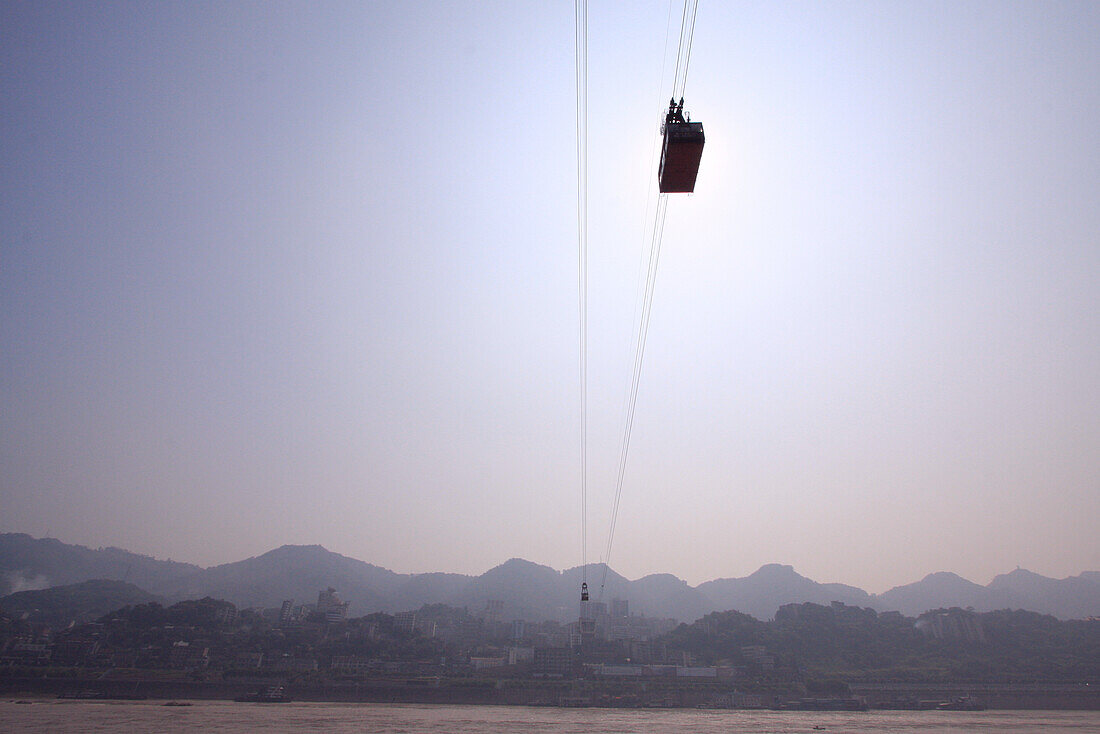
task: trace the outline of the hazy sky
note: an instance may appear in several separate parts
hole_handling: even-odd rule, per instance
[[[573,11],[572,2],[49,3],[4,1],[0,16],[0,529],[212,565],[258,554],[285,543],[311,543],[402,572],[481,572],[514,555],[563,569],[580,564]],[[1055,577],[1100,567],[1100,2],[700,2],[686,103],[708,134],[695,195],[671,198],[612,566],[627,577],[670,571],[694,584],[780,561],[813,578],[881,590],[947,569],[982,583],[1018,565]],[[598,560],[605,538],[631,362],[644,230],[656,186],[650,166],[673,59],[663,66],[668,4],[594,2],[590,12],[590,560]]]

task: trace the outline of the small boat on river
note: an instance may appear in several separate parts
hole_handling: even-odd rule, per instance
[[[235,702],[276,703],[284,703],[291,702],[292,699],[286,695],[284,686],[267,686],[254,693],[233,698]]]

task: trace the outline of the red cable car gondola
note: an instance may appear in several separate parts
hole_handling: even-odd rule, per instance
[[[664,193],[693,193],[705,138],[702,123],[689,121],[683,114],[683,97],[678,104],[672,99],[663,129],[664,136],[659,173],[659,192]]]

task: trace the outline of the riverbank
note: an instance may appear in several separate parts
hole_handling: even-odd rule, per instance
[[[793,704],[800,697],[744,693],[727,686],[624,685],[613,682],[582,680],[543,681],[468,679],[389,679],[323,683],[286,683],[284,692],[293,701],[328,702],[539,706],[558,707],[764,709]],[[934,704],[964,699],[991,710],[1073,710],[1100,711],[1100,686],[1087,684],[881,684],[852,686],[851,695],[874,709],[936,708]],[[0,678],[0,696],[11,699],[23,696],[48,697],[80,695],[102,699],[195,700],[230,700],[251,694],[272,681],[205,681],[105,678],[92,679],[33,677]]]

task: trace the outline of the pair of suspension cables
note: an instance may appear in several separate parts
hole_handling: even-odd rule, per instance
[[[577,179],[580,403],[580,462],[582,561],[582,600],[588,601],[587,565],[587,447],[588,297],[588,106],[587,91],[588,69],[588,17],[587,0],[575,0]],[[602,598],[612,551],[626,468],[645,347],[649,327],[653,296],[667,210],[667,194],[659,193],[652,226],[647,229],[649,255],[641,311],[638,317],[631,382],[626,403],[623,437],[620,447],[610,525],[602,563],[600,594]],[[684,0],[673,85],[673,97],[683,97],[690,61],[698,0]],[[673,0],[670,0],[669,15],[666,25],[665,53],[659,82],[663,84]],[[651,164],[651,179],[656,158],[655,154]]]

